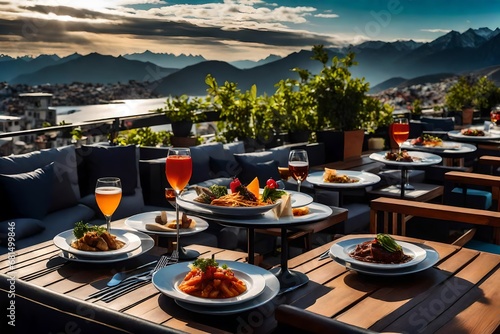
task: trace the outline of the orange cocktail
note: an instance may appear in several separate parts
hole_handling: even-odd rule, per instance
[[[393,137],[396,143],[400,146],[408,139],[409,135],[409,124],[407,123],[394,123],[392,129]]]
[[[95,188],[95,196],[98,206],[102,213],[106,216],[110,216],[114,213],[118,206],[121,200],[122,194],[122,190],[118,187],[107,186],[103,187]]]
[[[188,155],[169,155],[166,160],[166,176],[169,183],[172,188],[178,192],[183,189],[188,183],[191,177],[192,173],[192,158]]]

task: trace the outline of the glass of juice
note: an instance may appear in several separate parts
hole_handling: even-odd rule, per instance
[[[166,161],[165,171],[167,180],[171,187],[175,192],[176,199],[183,189],[187,186],[192,174],[192,162],[190,148],[174,148],[169,149]],[[179,207],[177,203],[175,204],[176,214],[176,222],[177,236],[176,251],[179,255]]]
[[[290,175],[297,181],[298,187],[298,192],[300,192],[301,183],[306,179],[308,175],[309,165],[307,151],[303,150],[291,150],[289,156],[288,163],[288,167]]]
[[[121,182],[120,178],[114,177],[106,177],[97,179],[95,190],[95,196],[97,204],[99,208],[103,214],[105,218],[107,227],[107,231],[110,233],[111,226],[110,226],[112,214],[115,212],[121,200],[122,194],[122,189]]]

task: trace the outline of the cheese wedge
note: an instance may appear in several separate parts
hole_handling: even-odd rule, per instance
[[[278,219],[282,217],[286,217],[293,216],[291,201],[291,195],[287,193],[287,194],[282,195],[280,204],[275,207],[272,209],[274,213],[276,218]]]

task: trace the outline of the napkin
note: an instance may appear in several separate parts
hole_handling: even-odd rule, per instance
[[[277,220],[278,218],[284,217],[293,216],[291,201],[291,195],[287,193],[282,196],[280,202],[277,206],[272,209]]]

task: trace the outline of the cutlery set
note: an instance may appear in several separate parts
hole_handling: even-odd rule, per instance
[[[163,255],[157,262],[154,269],[144,272],[126,277],[121,273],[115,274],[108,283],[106,287],[90,295],[86,300],[92,299],[101,300],[105,302],[109,302],[133,290],[148,284],[151,280],[154,274],[162,268],[170,264],[178,263],[178,257],[173,251],[172,256]],[[139,266],[137,269],[143,268],[154,263],[154,262]]]

